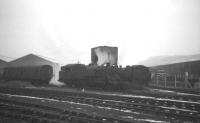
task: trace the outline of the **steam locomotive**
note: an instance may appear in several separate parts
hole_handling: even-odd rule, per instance
[[[4,73],[3,71],[2,79],[7,80],[5,81],[15,80],[28,81],[32,83],[34,85],[47,85],[53,76],[53,70],[52,66],[48,65],[43,65],[41,66],[32,66],[16,67],[8,67],[4,68]]]
[[[151,81],[151,74],[148,67],[147,67],[140,65],[132,66],[128,66],[124,68],[115,66],[93,66],[81,64],[71,64],[61,67],[61,71],[59,73],[59,81],[63,82],[67,85],[71,87],[80,88],[90,88],[94,89],[113,90],[120,90],[129,89],[134,86],[147,86],[149,81]]]
[[[63,66],[61,67],[61,71],[59,73],[59,81],[63,82],[68,86],[76,88],[89,88],[93,89],[114,90],[123,90],[128,89],[134,86],[147,86],[149,81],[151,80],[151,75],[148,67],[147,67],[140,65],[132,66],[128,66],[124,68],[116,66],[108,66],[110,65],[104,66],[87,65],[81,64],[68,64],[70,65]],[[2,78],[7,81],[14,80],[28,81],[32,83],[34,85],[47,85],[53,76],[53,70],[52,66],[47,65],[43,65],[42,66],[38,66],[16,67],[8,67],[4,68],[4,72]]]

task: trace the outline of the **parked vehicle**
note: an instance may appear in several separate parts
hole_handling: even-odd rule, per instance
[[[26,66],[20,67],[5,67],[4,70],[2,78],[7,81],[14,80],[29,81],[34,85],[47,85],[51,79],[53,75],[53,71],[52,66],[48,65],[44,65],[40,66],[28,66],[24,67]]]

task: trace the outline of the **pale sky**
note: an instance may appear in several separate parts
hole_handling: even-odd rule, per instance
[[[8,56],[17,58],[30,53],[33,53],[53,58],[63,64],[75,63],[75,62],[79,61],[86,64],[90,63],[91,48],[101,45],[117,46],[119,49],[119,64],[126,65],[132,65],[137,63],[152,56],[169,55],[175,55],[200,54],[200,0],[0,0],[0,55]]]

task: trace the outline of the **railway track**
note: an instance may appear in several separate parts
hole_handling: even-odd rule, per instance
[[[142,100],[139,101],[139,100],[133,102],[132,100],[131,102],[127,101],[111,100],[100,99],[96,98],[91,98],[76,96],[67,96],[61,97],[57,96],[53,96],[50,98],[61,100],[70,101],[72,102],[86,104],[95,106],[104,107],[110,108],[118,110],[134,112],[138,112],[147,114],[150,113],[152,114],[153,113],[156,115],[161,115],[167,119],[171,121],[175,121],[179,122],[180,121],[184,121],[189,120],[187,121],[197,122],[200,118],[200,114],[198,110],[199,109],[199,105],[193,105],[192,103],[192,107],[186,105],[188,105],[189,104],[181,103],[183,104],[179,104],[184,107],[184,108],[177,108],[175,104],[172,105],[174,105],[173,107],[167,106],[168,104],[167,102],[163,102],[165,106],[160,105],[160,107],[157,103],[157,105],[150,104],[146,99],[146,101]],[[185,109],[185,108],[193,108],[191,109]],[[197,110],[192,110],[195,109]]]
[[[141,111],[144,113],[153,113],[151,112],[157,113],[161,113],[167,116],[175,117],[180,118],[185,117],[183,118],[190,119],[200,119],[200,115],[198,111],[190,110],[175,108],[170,108],[162,106],[158,106],[150,104],[147,101],[146,104],[141,101],[140,103],[130,102],[119,101],[109,100],[105,100],[92,98],[76,97],[71,96],[67,96],[63,99],[65,100],[74,102],[79,103],[83,103],[98,106],[104,107],[108,107],[123,110],[140,111]]]
[[[39,105],[38,104],[26,103],[12,100],[2,99],[1,97],[0,102],[0,114],[1,116],[8,117],[21,120],[26,122],[35,123],[132,123],[130,122],[106,117],[102,117],[97,115],[90,115],[85,113],[68,110],[62,110],[62,109],[45,106]]]
[[[192,122],[197,123],[195,122],[200,122],[200,106],[199,102],[188,101],[172,99],[165,99],[157,98],[153,97],[139,98],[139,96],[126,97],[122,96],[123,97],[106,95],[101,96],[96,94],[94,95],[81,94],[73,93],[56,93],[48,91],[41,91],[43,90],[38,91],[34,91],[28,92],[25,88],[22,92],[30,96],[46,97],[63,101],[68,101],[76,103],[86,104],[99,107],[110,108],[117,110],[119,110],[129,112],[138,112],[146,114],[152,114],[161,116],[168,121],[173,122],[180,122],[185,121]],[[4,89],[4,92],[9,92],[8,90],[6,91]],[[14,93],[19,92],[21,91],[15,91],[16,92]]]

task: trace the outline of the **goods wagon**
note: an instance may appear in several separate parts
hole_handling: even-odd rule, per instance
[[[61,71],[59,73],[59,81],[66,83],[67,86],[78,88],[91,88],[109,90],[121,90],[128,89],[132,84],[132,86],[136,85],[147,86],[151,78],[150,77],[151,75],[149,70],[148,67],[143,66],[139,65],[135,66],[129,66],[125,68],[120,68],[116,66],[89,66],[81,64],[75,64],[71,65],[61,66]]]
[[[51,79],[53,75],[53,70],[52,66],[48,65],[43,65],[41,66],[35,66],[19,67],[8,67],[4,68],[3,76],[2,77],[3,79],[8,81],[13,80],[29,81],[34,85],[44,85],[48,84]]]

